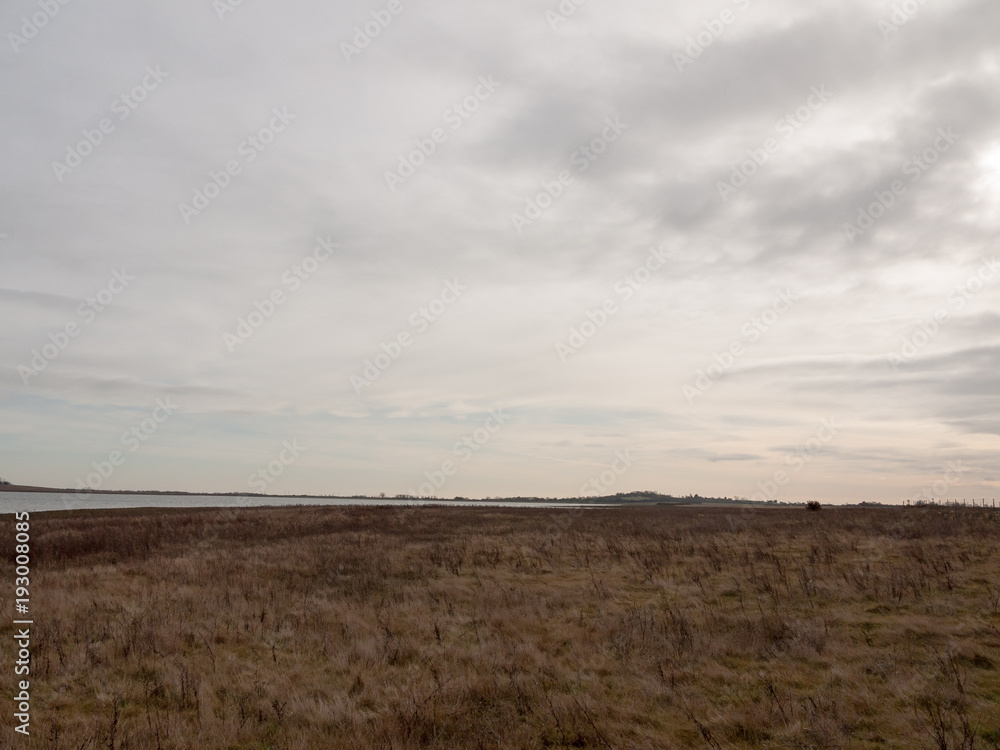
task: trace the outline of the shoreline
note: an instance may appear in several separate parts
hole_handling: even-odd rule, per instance
[[[775,503],[765,503],[725,498],[713,498],[697,496],[681,498],[650,492],[637,492],[595,497],[549,498],[530,497],[476,498],[458,496],[451,498],[425,497],[394,497],[359,495],[278,495],[231,492],[226,493],[150,490],[101,490],[56,488],[10,484],[0,486],[0,493],[35,493],[59,495],[101,495],[245,498],[265,499],[346,500],[378,501],[387,505],[402,505],[415,500],[443,504],[486,503],[529,503],[541,505],[604,505],[645,506],[665,505],[678,506],[719,505],[729,507],[774,507]],[[806,504],[802,503],[779,503],[777,507],[794,507]]]

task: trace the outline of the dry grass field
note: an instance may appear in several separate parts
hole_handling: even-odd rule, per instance
[[[1000,515],[994,510],[925,508],[773,509],[641,507],[585,510],[422,508],[333,508],[83,512],[32,516],[33,708],[31,739],[14,734],[11,703],[0,714],[0,746],[59,750],[284,749],[703,748],[1000,749]],[[12,695],[12,629],[0,622],[5,692]],[[13,519],[5,515],[3,580],[12,582]]]

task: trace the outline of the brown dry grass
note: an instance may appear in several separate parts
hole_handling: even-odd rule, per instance
[[[335,508],[101,512],[33,516],[33,738],[12,734],[12,710],[0,711],[0,745],[74,750],[200,748],[469,748],[908,748],[1000,748],[1000,515],[990,510],[923,508],[806,510],[651,507],[579,511],[437,508]],[[7,515],[3,579],[13,582],[9,544],[14,529]],[[3,663],[10,666],[11,625],[1,623]]]

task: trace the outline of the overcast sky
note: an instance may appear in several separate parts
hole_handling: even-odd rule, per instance
[[[328,3],[207,0],[159,3],[10,0],[0,11],[0,475],[16,483],[64,487],[326,494],[433,492],[439,496],[580,495],[582,488],[837,502],[935,497],[994,498],[1000,485],[1000,234],[1000,3],[984,0],[870,1],[585,2],[416,0]]]

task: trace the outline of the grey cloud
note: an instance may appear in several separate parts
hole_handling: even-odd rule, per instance
[[[988,285],[961,310],[949,308],[948,291],[994,251],[1000,198],[1000,49],[995,38],[1000,7],[988,0],[930,3],[886,42],[877,26],[892,4],[754,2],[682,73],[672,55],[730,4],[588,3],[555,32],[532,1],[472,6],[455,0],[412,3],[350,63],[339,49],[378,6],[331,6],[309,1],[286,7],[242,5],[220,22],[211,5],[147,7],[116,1],[98,8],[72,3],[19,53],[1,49],[0,214],[4,376],[0,384],[0,440],[18,465],[1,470],[21,482],[70,483],[93,458],[84,425],[105,424],[165,393],[186,404],[155,449],[176,458],[191,489],[232,489],[233,464],[260,449],[262,433],[307,434],[318,446],[309,473],[290,472],[276,492],[404,492],[489,409],[501,404],[520,416],[468,464],[447,493],[481,496],[530,491],[549,496],[572,495],[615,450],[631,447],[643,455],[615,488],[746,495],[784,446],[798,446],[824,418],[837,416],[849,427],[795,482],[818,497],[898,500],[927,479],[946,456],[986,467],[996,434],[1000,285]],[[16,371],[120,266],[136,272],[136,282],[26,386]],[[962,137],[864,236],[848,243],[843,227],[947,126]],[[442,122],[442,113],[490,74],[504,84],[393,193],[384,175]],[[511,220],[614,115],[630,127],[519,235]],[[170,76],[60,183],[52,168],[154,64]],[[835,95],[725,202],[716,184],[776,131],[776,122],[824,84]],[[946,331],[895,372],[886,356],[941,306],[953,312]],[[329,234],[342,247],[295,292],[281,275]],[[409,319],[457,276],[470,290],[422,330]],[[286,297],[232,354],[223,339],[277,288]],[[283,106],[297,115],[251,162],[238,148]],[[189,224],[178,212],[234,158],[241,169]],[[795,289],[802,297],[754,340],[743,327],[766,310],[777,289]],[[736,342],[746,351],[691,403],[682,391]],[[638,287],[623,281],[663,242],[678,255]],[[0,10],[0,32],[16,28],[30,1]],[[390,360],[358,395],[351,381],[380,357]],[[563,362],[556,343],[584,342]],[[150,468],[146,483],[162,486],[166,475]],[[412,342],[390,357],[400,333]]]

